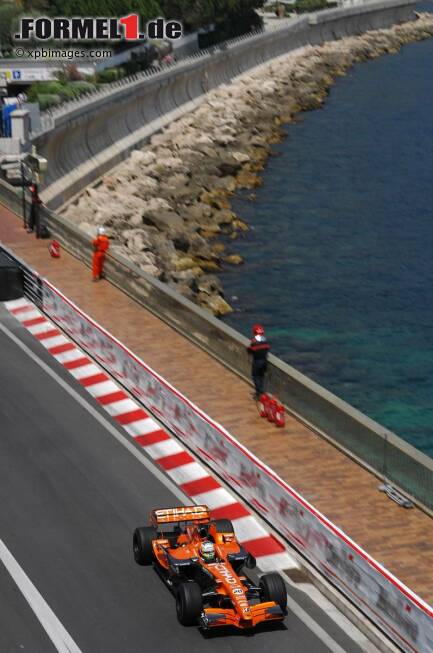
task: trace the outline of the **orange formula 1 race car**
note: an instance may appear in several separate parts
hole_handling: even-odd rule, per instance
[[[243,568],[255,568],[255,560],[237,542],[231,521],[224,519],[211,521],[209,509],[205,506],[190,506],[155,510],[151,512],[150,526],[137,528],[133,535],[133,552],[136,563],[140,565],[153,565],[176,598],[176,608],[179,621],[184,625],[198,625],[204,629],[223,626],[232,626],[243,629],[252,628],[263,622],[280,621],[284,619],[287,602],[286,588],[280,575],[276,573],[262,575],[258,587],[245,575]]]

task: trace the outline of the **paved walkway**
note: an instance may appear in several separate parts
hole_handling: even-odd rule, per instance
[[[91,284],[90,269],[64,251],[60,260],[51,259],[47,250],[47,241],[38,241],[31,235],[26,234],[19,219],[12,213],[0,205],[0,239],[100,323],[234,435],[359,544],[429,603],[433,604],[433,521],[419,509],[406,510],[399,507],[377,490],[378,480],[335,448],[294,419],[289,416],[285,429],[279,430],[258,417],[248,384],[109,283]]]

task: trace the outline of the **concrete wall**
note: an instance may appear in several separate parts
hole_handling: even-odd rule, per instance
[[[143,73],[118,82],[94,94],[55,110],[42,121],[42,132],[32,138],[39,151],[49,162],[49,170],[43,195],[45,202],[53,209],[57,208],[87,185],[127,157],[131,150],[144,144],[151,135],[196,105],[203,99],[205,91],[230,82],[238,75],[276,57],[301,46],[320,43],[409,20],[413,14],[414,0],[385,0],[354,7],[334,9],[296,18],[282,26],[228,42],[225,48],[203,53],[183,60],[169,69]]]
[[[416,450],[396,435],[375,422],[276,357],[270,356],[268,385],[271,392],[276,394],[291,412],[382,477],[386,477],[428,509],[433,510],[433,460]],[[246,349],[247,339],[161,282],[146,274],[122,257],[109,255],[106,264],[107,278],[146,308],[243,377],[250,380],[250,369]],[[53,237],[57,238],[66,249],[89,265],[92,254],[90,240],[72,224],[48,209],[42,208],[42,216]],[[21,199],[19,191],[0,181],[0,202],[21,215]]]

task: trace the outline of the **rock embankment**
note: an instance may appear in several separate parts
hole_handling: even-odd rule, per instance
[[[161,133],[152,137],[150,144],[141,150],[135,150],[128,159],[92,187],[88,188],[64,210],[64,215],[92,237],[97,225],[105,225],[112,240],[112,252],[118,252],[148,273],[167,283],[185,296],[217,315],[223,315],[232,309],[224,297],[221,283],[216,275],[227,265],[240,265],[242,261],[229,244],[249,228],[231,211],[230,198],[239,188],[254,188],[261,184],[260,174],[271,151],[271,146],[285,138],[284,124],[292,122],[299,112],[320,108],[336,77],[343,75],[357,62],[396,52],[405,44],[433,36],[433,15],[421,14],[416,21],[347,38],[318,47],[306,47],[280,58],[209,93],[198,109],[173,123]]]

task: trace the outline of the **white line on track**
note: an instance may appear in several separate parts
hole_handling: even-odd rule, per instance
[[[9,338],[55,381],[88,412],[123,446],[144,466],[175,496],[185,505],[191,504],[191,499],[186,495],[148,459],[126,438],[102,415],[65,381],[48,365],[37,356],[34,352],[6,327],[0,323],[0,330]],[[288,600],[288,607],[322,643],[326,645],[332,653],[346,653],[338,643],[289,595]],[[81,653],[78,648],[63,648],[58,650],[65,653]]]
[[[0,559],[25,598],[34,613],[59,653],[81,653],[81,649],[77,645],[39,592],[1,539],[0,540]]]

